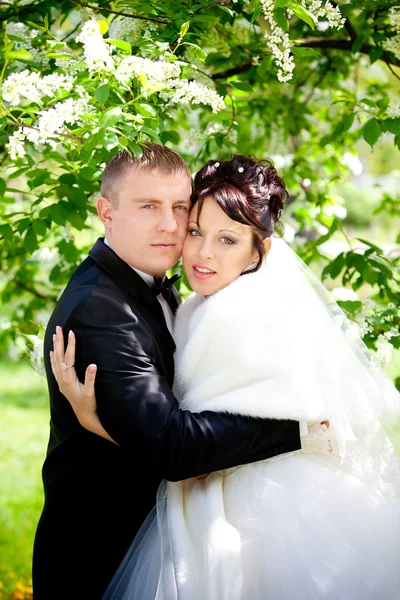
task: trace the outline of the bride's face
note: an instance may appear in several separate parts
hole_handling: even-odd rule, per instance
[[[198,207],[197,202],[189,214],[188,233],[183,246],[182,258],[185,272],[192,289],[199,294],[208,296],[213,294],[233,282],[249,265],[258,261],[258,254],[253,245],[253,231],[252,227],[239,223],[228,216],[211,196],[207,196],[204,200],[199,219],[197,219]]]

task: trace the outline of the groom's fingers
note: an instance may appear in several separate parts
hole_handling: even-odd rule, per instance
[[[84,395],[90,397],[94,396],[94,386],[96,375],[97,370],[97,366],[93,364],[92,364],[87,367],[85,374],[84,391]]]

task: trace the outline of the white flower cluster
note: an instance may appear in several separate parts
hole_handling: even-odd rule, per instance
[[[81,32],[75,39],[76,42],[83,44],[84,50],[84,56],[90,73],[114,69],[114,60],[110,53],[109,47],[104,40],[98,24],[96,20],[92,19],[85,23]]]
[[[29,336],[32,340],[33,345],[33,349],[30,353],[30,362],[32,366],[35,370],[40,376],[45,376],[44,351],[44,344],[43,340],[41,340],[36,336]]]
[[[391,118],[396,118],[400,117],[400,102],[394,105],[390,106],[389,106],[386,112]]]
[[[60,90],[71,91],[74,81],[73,77],[70,75],[55,73],[41,77],[39,73],[35,72],[30,72],[27,68],[23,71],[18,73],[13,73],[3,82],[2,89],[3,100],[14,106],[19,106],[23,98],[33,102],[41,103],[41,99],[45,96],[53,97],[57,95]]]
[[[123,84],[127,84],[133,77],[139,77],[142,73],[148,78],[149,82],[153,84],[166,81],[178,77],[181,72],[179,65],[169,62],[160,60],[158,61],[153,61],[149,59],[135,56],[128,56],[122,59],[115,72],[115,76],[118,81]]]
[[[388,51],[392,52],[396,57],[400,59],[400,9],[396,7],[392,7],[389,12],[389,17],[391,26],[396,35],[388,39],[383,42],[383,47]]]
[[[35,144],[43,144],[48,143],[54,150],[57,144],[57,138],[60,133],[64,133],[63,129],[66,123],[72,125],[81,121],[82,117],[90,110],[89,104],[90,96],[81,85],[76,90],[79,95],[78,99],[69,98],[62,102],[56,103],[54,107],[40,112],[38,121],[33,128],[24,127],[16,131],[10,138],[6,146],[12,159],[14,160],[24,157],[26,153],[24,142],[27,140]]]
[[[126,17],[117,18],[114,18],[109,28],[108,33],[109,37],[113,39],[132,40],[132,41],[138,38],[143,28],[143,21]]]
[[[196,81],[189,81],[186,79],[175,79],[168,82],[169,87],[176,90],[175,91],[170,101],[173,104],[179,103],[180,104],[202,104],[211,106],[214,113],[218,112],[225,109],[225,105],[223,97],[219,95],[216,91]]]
[[[329,27],[339,29],[343,28],[345,23],[346,19],[341,16],[340,10],[338,6],[334,7],[330,2],[324,2],[321,0],[312,0],[305,3],[305,7],[314,17],[315,22],[317,21],[318,17],[320,17],[327,20]]]
[[[282,82],[286,82],[292,79],[295,66],[291,49],[291,44],[289,38],[289,34],[283,31],[276,22],[274,16],[275,0],[259,0],[264,16],[270,27],[270,32],[265,33],[265,38],[274,58],[275,63],[278,68],[277,79]],[[341,15],[339,8],[334,6],[329,2],[324,2],[321,0],[304,0],[303,5],[311,14],[316,23],[319,17],[327,19],[329,26],[339,29],[344,26],[345,20]],[[288,16],[292,16],[292,11],[288,11]]]
[[[377,349],[376,353],[376,357],[378,362],[384,370],[388,365],[392,356],[393,349],[393,345],[389,343],[389,339],[384,333],[378,336],[376,344]]]
[[[33,40],[38,39],[38,31],[29,27],[23,23],[19,22],[7,22],[5,34],[19,38],[18,41],[15,41],[13,49],[17,51],[21,49],[28,51],[32,56],[31,60],[42,66],[47,66],[49,63],[49,58],[42,54],[39,48],[32,45]],[[17,70],[25,68],[25,64],[17,60],[14,64],[14,69]]]
[[[293,77],[292,73],[295,67],[292,55],[290,49],[290,42],[288,33],[286,33],[279,27],[274,18],[274,14],[275,0],[261,0],[261,6],[265,18],[269,24],[271,29],[270,33],[266,33],[265,36],[268,46],[274,57],[275,63],[278,68],[278,72],[277,77],[279,81],[284,82],[289,81]]]

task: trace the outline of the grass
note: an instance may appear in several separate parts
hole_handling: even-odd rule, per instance
[[[46,381],[38,376],[25,360],[17,363],[8,360],[0,360],[0,421],[1,425],[0,434],[0,597],[21,600],[30,597],[29,583],[31,576],[31,567],[33,540],[37,524],[43,504],[41,469],[45,455],[49,431],[48,425],[49,417]]]

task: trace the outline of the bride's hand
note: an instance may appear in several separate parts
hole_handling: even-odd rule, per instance
[[[90,429],[88,426],[97,412],[96,399],[94,389],[94,385],[97,369],[96,365],[89,365],[86,370],[84,385],[78,380],[74,366],[76,345],[75,334],[71,331],[69,332],[67,349],[64,354],[64,341],[62,328],[57,326],[55,335],[53,335],[53,352],[50,352],[50,358],[52,370],[60,390],[70,403],[81,425]]]

